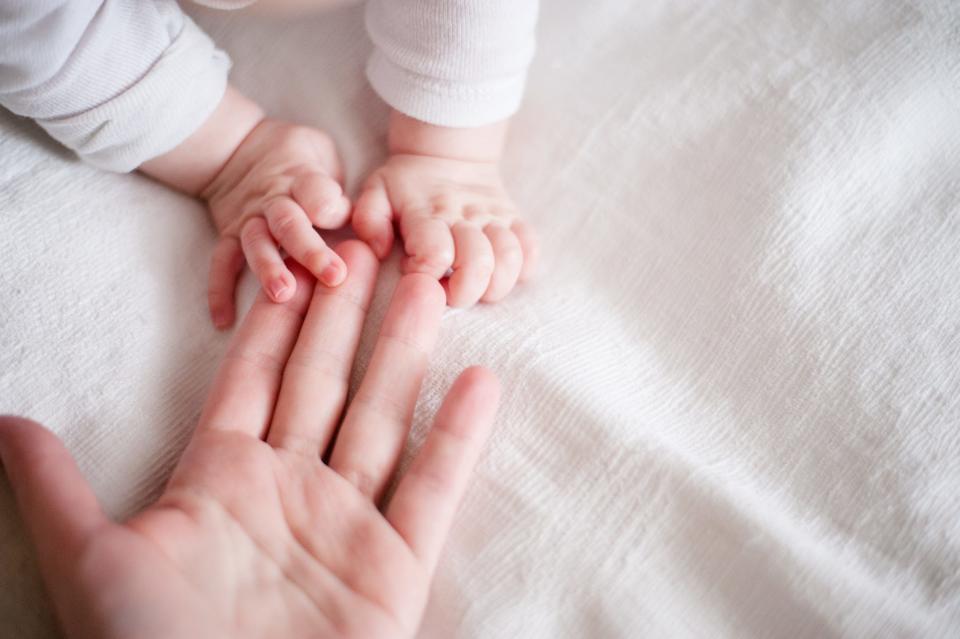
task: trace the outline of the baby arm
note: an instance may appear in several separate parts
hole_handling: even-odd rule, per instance
[[[529,226],[522,221],[501,180],[500,162],[509,120],[521,101],[527,67],[533,55],[537,0],[491,0],[481,3],[450,2],[446,0],[369,0],[366,11],[366,27],[376,47],[366,69],[372,86],[393,109],[389,122],[387,162],[372,173],[362,187],[353,213],[353,229],[383,258],[393,243],[393,223],[397,224],[405,253],[404,271],[423,272],[445,280],[449,305],[467,307],[479,301],[497,301],[533,271],[537,250],[535,237]]]
[[[286,302],[295,294],[296,280],[281,258],[280,247],[326,285],[337,286],[346,277],[346,267],[341,258],[326,245],[314,228],[336,228],[346,223],[351,205],[342,192],[340,166],[332,140],[321,131],[265,118],[261,108],[229,86],[217,108],[198,130],[171,151],[140,165],[139,170],[177,189],[205,200],[221,238],[214,250],[209,275],[208,300],[213,323],[221,329],[230,326],[235,320],[234,291],[243,266],[248,263],[270,298],[276,302]]]
[[[234,321],[233,290],[245,256],[273,300],[283,301],[292,297],[295,279],[280,260],[278,244],[327,284],[336,285],[346,275],[342,260],[324,244],[311,225],[339,226],[347,219],[349,206],[339,184],[339,165],[331,140],[320,131],[265,119],[259,107],[228,87],[229,58],[184,14],[175,0],[44,0],[6,0],[0,13],[0,104],[14,113],[33,119],[52,136],[93,166],[120,172],[138,169],[184,192],[204,198],[221,236],[211,267],[210,304],[216,325],[225,327]]]

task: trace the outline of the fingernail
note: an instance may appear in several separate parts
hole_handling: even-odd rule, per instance
[[[219,329],[225,328],[229,324],[229,319],[227,313],[223,311],[218,311],[213,314],[212,319],[215,327]]]
[[[336,262],[332,262],[321,272],[321,280],[328,286],[335,286],[339,284],[341,280],[341,268],[340,264]]]
[[[282,295],[284,294],[288,287],[283,281],[282,279],[275,279],[270,285],[270,290],[272,297],[276,300],[280,300]]]

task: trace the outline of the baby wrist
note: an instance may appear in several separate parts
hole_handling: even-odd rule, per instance
[[[426,155],[458,160],[480,162],[498,162],[501,156],[508,128],[509,120],[505,120],[491,124],[477,127],[461,128],[438,126],[414,119],[395,110],[391,112],[388,136],[388,149],[391,155],[401,154]]]
[[[182,192],[195,196],[199,195],[216,177],[245,138],[265,117],[263,110],[254,102],[229,85],[223,98],[213,113],[193,134],[172,150],[140,165],[140,171]]]

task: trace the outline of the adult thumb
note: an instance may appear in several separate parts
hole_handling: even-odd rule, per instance
[[[36,549],[41,569],[48,578],[61,575],[92,534],[108,521],[88,483],[81,473],[69,452],[53,433],[31,420],[10,416],[0,416],[0,457],[28,533]]]

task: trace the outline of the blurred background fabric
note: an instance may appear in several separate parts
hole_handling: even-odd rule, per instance
[[[504,166],[509,187],[540,233],[545,253],[539,279],[495,305],[448,313],[416,415],[409,449],[416,450],[447,386],[467,364],[484,364],[498,373],[506,390],[496,430],[484,454],[440,564],[421,638],[792,637],[954,637],[960,624],[960,7],[948,1],[543,1],[538,50],[523,107],[515,119]],[[29,122],[1,113],[0,135],[0,412],[26,413],[62,436],[110,512],[123,518],[155,498],[192,431],[209,381],[229,337],[212,330],[204,294],[214,232],[201,204],[137,175],[115,175],[84,166]],[[367,85],[362,69],[370,50],[359,5],[307,17],[195,10],[196,20],[234,58],[233,82],[274,114],[329,130],[340,146],[351,188],[383,157],[387,110]],[[0,637],[35,639],[59,636],[4,479],[0,484]],[[397,276],[398,254],[385,263],[360,355],[362,368]],[[248,273],[242,297],[249,302],[255,285]]]

